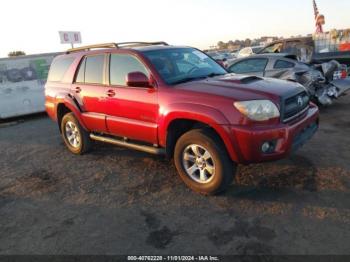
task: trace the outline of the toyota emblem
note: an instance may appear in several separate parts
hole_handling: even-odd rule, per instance
[[[300,95],[297,99],[297,103],[299,107],[302,107],[303,105],[303,99]]]

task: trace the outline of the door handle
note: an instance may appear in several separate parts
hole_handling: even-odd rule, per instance
[[[76,93],[80,93],[82,91],[80,87],[76,87],[75,90]]]
[[[114,97],[116,94],[114,90],[108,90],[107,93],[108,97]]]

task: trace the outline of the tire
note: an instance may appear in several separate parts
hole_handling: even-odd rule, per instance
[[[64,114],[63,120],[62,118],[60,129],[61,127],[61,134],[65,144],[71,153],[78,155],[81,155],[87,152],[88,152],[91,147],[91,141],[89,135],[89,133],[81,126],[79,122],[76,118],[73,113],[69,113],[65,115]]]
[[[195,129],[186,133],[179,138],[175,146],[174,159],[176,168],[181,178],[187,186],[196,192],[205,195],[214,195],[226,190],[232,183],[236,170],[236,166],[229,156],[223,143],[213,131],[206,129]]]

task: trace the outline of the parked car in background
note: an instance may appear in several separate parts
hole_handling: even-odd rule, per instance
[[[232,73],[250,75],[262,77],[270,77],[285,80],[295,81],[303,85],[307,90],[312,99],[319,104],[324,105],[328,105],[332,104],[333,100],[345,94],[350,88],[350,80],[347,76],[347,73],[338,62],[334,61],[317,65],[310,65],[297,61],[296,56],[294,55],[279,53],[273,53],[267,54],[254,55],[249,57],[238,59],[230,64],[227,70]]]
[[[285,158],[311,138],[318,128],[318,108],[311,102],[303,87],[296,83],[228,74],[226,70],[204,53],[197,49],[189,47],[170,46],[163,42],[150,43],[136,42],[132,43],[105,44],[69,49],[66,54],[56,57],[51,67],[45,92],[47,113],[57,123],[64,142],[69,151],[75,154],[85,154],[91,147],[91,139],[159,155],[165,155],[173,159],[178,172],[185,184],[195,191],[204,194],[214,194],[224,190],[232,184],[237,164],[257,163]]]
[[[226,66],[237,58],[229,52],[215,51],[211,51],[206,53],[215,60],[221,65],[224,67],[228,67]]]
[[[221,53],[224,57],[225,58],[226,58],[228,62],[233,60],[237,58],[236,54],[231,52],[223,52]]]
[[[240,50],[237,54],[237,58],[246,57],[251,55],[256,54],[264,47],[261,46],[255,46],[251,47],[246,47]]]
[[[218,52],[216,51],[212,51],[205,53],[212,58],[217,62],[224,67],[228,64],[225,65],[226,60],[224,56]]]

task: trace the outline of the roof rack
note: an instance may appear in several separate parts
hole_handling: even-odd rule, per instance
[[[88,51],[92,49],[97,49],[114,48],[131,47],[141,46],[158,45],[162,45],[167,46],[169,45],[165,42],[161,41],[157,42],[131,42],[111,43],[107,43],[92,45],[85,46],[74,48],[68,49],[66,53],[68,54],[74,52],[84,51]]]
[[[132,47],[135,46],[144,46],[157,45],[161,45],[168,46],[168,44],[167,43],[162,41],[157,41],[159,42],[126,42],[116,43],[116,46],[117,44],[118,48],[120,48],[124,46]]]

